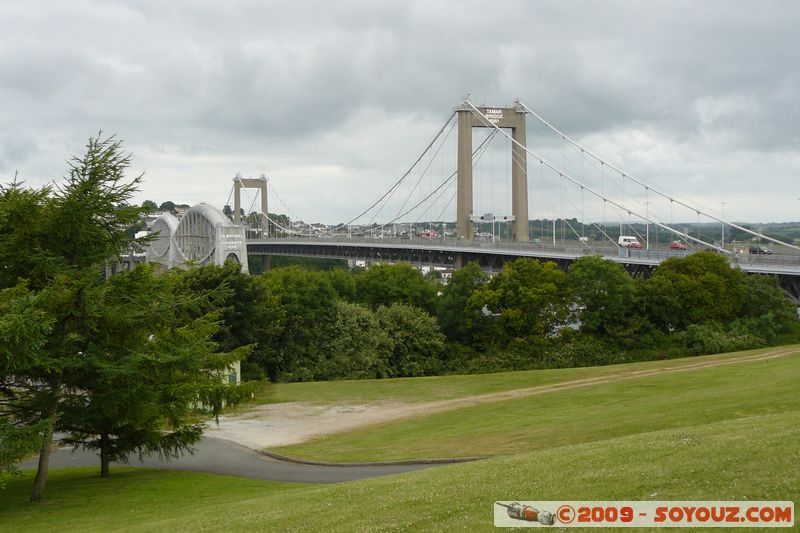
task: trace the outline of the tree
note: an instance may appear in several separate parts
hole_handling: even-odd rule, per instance
[[[388,306],[394,303],[402,303],[420,308],[430,313],[435,312],[435,302],[438,286],[436,282],[424,276],[422,272],[405,263],[393,264],[386,264],[374,265],[356,275],[356,293],[358,301],[376,308],[381,305]]]
[[[95,322],[96,330],[85,347],[80,378],[80,394],[68,395],[62,403],[55,429],[66,435],[60,443],[99,451],[102,477],[108,477],[110,461],[126,461],[130,453],[176,456],[189,448],[200,439],[204,425],[191,417],[194,406],[201,403],[217,416],[224,402],[235,403],[246,390],[226,385],[231,365],[245,356],[249,347],[241,346],[226,353],[217,351],[217,344],[210,339],[219,329],[216,313],[204,313],[215,306],[216,294],[200,291],[188,295],[176,290],[182,271],[156,278],[148,264],[131,271],[116,274],[104,285],[98,303],[102,311]],[[186,320],[186,314],[198,316],[192,320]]]
[[[442,330],[450,340],[465,343],[470,342],[470,330],[469,325],[471,321],[467,314],[467,306],[470,296],[488,282],[489,276],[483,272],[477,262],[471,262],[453,273],[448,283],[442,290],[442,294],[437,303],[437,314]]]
[[[757,336],[769,343],[775,342],[778,336],[798,330],[797,307],[779,285],[777,277],[764,275],[750,274],[745,277],[746,294],[739,317],[730,324],[730,329],[737,332]]]
[[[107,259],[130,249],[134,242],[126,229],[140,218],[142,208],[130,205],[129,201],[136,191],[142,176],[131,179],[124,177],[131,158],[122,151],[120,142],[112,138],[90,138],[84,157],[72,159],[64,184],[56,188],[26,189],[17,181],[0,188],[0,289],[24,287],[31,295],[29,313],[39,314],[47,326],[35,351],[12,345],[6,357],[10,363],[0,368],[0,392],[8,417],[19,430],[37,428],[40,443],[39,464],[31,495],[32,502],[41,499],[46,485],[50,451],[54,428],[76,422],[69,409],[92,398],[89,390],[101,390],[102,383],[112,383],[121,395],[123,386],[132,386],[144,373],[132,377],[133,382],[124,382],[109,374],[127,354],[124,335],[103,336],[111,318],[108,312],[110,288],[100,274]],[[157,345],[176,334],[174,344],[196,346],[214,332],[216,327],[210,317],[185,316],[186,322],[171,321],[173,329],[154,337]],[[20,307],[0,307],[0,323],[12,324],[10,336],[23,334],[32,322],[14,318]],[[222,392],[216,387],[205,391],[192,401],[206,403]],[[185,397],[171,397],[171,405],[185,401]],[[140,337],[145,335],[130,322],[130,327]],[[81,420],[83,427],[87,429],[92,421]],[[16,299],[28,297],[20,291]],[[93,382],[87,381],[87,376],[98,379]]]
[[[507,343],[513,339],[534,336],[550,336],[567,320],[568,308],[565,288],[567,276],[553,263],[524,258],[506,264],[502,272],[470,296],[468,303],[468,312],[477,322],[478,334],[486,344],[497,343]]]
[[[633,311],[635,300],[635,287],[633,279],[629,276],[622,265],[596,256],[586,256],[577,259],[569,268],[567,280],[575,310],[575,317],[580,323],[581,332],[604,336],[617,336],[625,332]]]
[[[210,292],[217,294],[216,308],[220,318],[220,327],[213,337],[222,352],[226,352],[234,350],[241,346],[252,345],[253,348],[247,360],[242,363],[242,379],[262,379],[265,371],[259,369],[258,363],[268,359],[268,339],[279,334],[282,315],[275,296],[271,296],[263,283],[258,282],[256,277],[242,273],[240,265],[229,261],[224,266],[208,265],[195,268],[180,276],[178,283],[178,289],[185,297]]]
[[[313,379],[315,370],[326,355],[326,351],[337,314],[336,307],[337,295],[327,278],[320,272],[307,270],[297,267],[272,270],[257,278],[266,290],[269,297],[275,306],[274,320],[276,328],[274,334],[258,342],[264,348],[254,360],[262,365],[271,380],[300,381]]]
[[[376,316],[381,328],[389,338],[390,350],[384,363],[388,377],[407,377],[434,374],[439,371],[442,351],[444,347],[444,337],[435,318],[418,308],[401,303],[395,303],[390,306],[382,306],[377,309]]]
[[[157,211],[158,210],[158,206],[154,201],[150,200],[144,200],[141,206],[144,213],[153,213]]]
[[[13,464],[25,456],[41,448],[42,442],[42,434],[48,429],[49,421],[29,421],[15,416],[14,403],[18,390],[28,385],[15,379],[17,369],[24,368],[38,357],[52,326],[52,320],[42,309],[37,309],[36,296],[29,291],[23,282],[14,287],[0,290],[0,488],[2,488],[3,473],[15,472]]]
[[[65,184],[53,190],[47,187],[37,190],[26,190],[17,180],[0,190],[0,221],[4,222],[0,234],[0,264],[4,265],[0,288],[16,285],[21,279],[28,279],[28,288],[40,296],[43,308],[52,318],[52,327],[40,352],[24,364],[18,364],[9,378],[21,386],[4,392],[16,419],[27,425],[41,423],[43,428],[38,469],[31,495],[33,502],[41,499],[46,484],[53,427],[59,413],[58,409],[66,395],[75,393],[81,366],[81,356],[96,310],[94,306],[100,282],[98,273],[106,260],[128,248],[132,242],[125,229],[138,220],[142,208],[128,205],[142,176],[126,181],[123,173],[130,163],[129,156],[122,152],[120,143],[112,138],[102,140],[92,137],[87,145],[86,155],[70,162]]]
[[[655,271],[652,277],[643,284],[640,299],[646,314],[652,323],[663,331],[667,332],[686,329],[689,325],[715,321],[727,324],[740,314],[747,292],[745,279],[746,275],[740,270],[731,266],[726,258],[710,252],[698,252],[682,258],[670,258],[661,263]]]
[[[339,298],[353,303],[356,299],[356,285],[355,276],[349,271],[343,268],[335,268],[328,270],[323,270],[323,272],[337,293]]]
[[[336,318],[332,326],[330,341],[323,357],[315,372],[315,379],[356,379],[379,378],[387,375],[386,363],[392,344],[373,311],[362,305],[340,301],[336,303]]]
[[[175,203],[171,201],[165,201],[160,205],[158,209],[163,212],[169,212],[174,214],[176,211],[176,207],[177,207]]]

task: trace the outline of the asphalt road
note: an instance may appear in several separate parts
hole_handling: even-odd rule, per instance
[[[299,464],[275,460],[232,442],[210,437],[204,437],[197,446],[194,455],[187,455],[167,462],[155,457],[146,457],[141,461],[135,455],[130,458],[128,466],[134,466],[192,471],[277,481],[307,483],[333,483],[381,476],[423,469],[437,465],[427,464],[376,466],[324,466]],[[50,466],[54,468],[96,466],[99,472],[99,456],[94,453],[81,450],[74,451],[70,448],[61,448],[51,453]],[[35,458],[16,465],[21,469],[36,468],[38,459]]]

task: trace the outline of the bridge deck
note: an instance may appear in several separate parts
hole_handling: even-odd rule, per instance
[[[299,256],[394,261],[407,261],[446,266],[454,266],[458,254],[467,259],[494,256],[503,261],[519,257],[528,257],[570,262],[585,255],[596,255],[627,265],[653,268],[669,257],[682,257],[693,252],[663,249],[631,249],[608,245],[585,243],[562,246],[530,242],[488,241],[477,240],[469,241],[454,239],[407,239],[385,238],[374,239],[339,237],[328,238],[292,238],[248,239],[247,246],[249,255],[295,255]],[[781,275],[800,276],[800,254],[790,249],[772,255],[734,254],[728,256],[731,263],[748,272]]]

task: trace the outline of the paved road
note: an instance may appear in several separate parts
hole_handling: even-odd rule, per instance
[[[275,460],[232,442],[210,437],[204,437],[196,447],[196,453],[168,462],[161,461],[158,457],[146,457],[141,463],[137,456],[131,457],[129,466],[137,466],[192,471],[278,481],[308,483],[333,483],[381,476],[423,469],[434,465],[429,464],[378,466],[327,466],[305,465]],[[73,452],[71,448],[60,448],[51,454],[50,467],[66,467],[95,466],[99,469],[99,458],[95,453],[79,450]],[[37,458],[16,465],[20,468],[36,468]]]

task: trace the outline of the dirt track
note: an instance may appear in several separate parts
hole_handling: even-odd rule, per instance
[[[445,400],[420,403],[386,402],[367,404],[334,404],[322,405],[309,402],[291,402],[261,406],[242,414],[220,417],[220,425],[206,430],[209,436],[230,440],[254,449],[261,449],[303,442],[320,436],[347,431],[375,424],[471,406],[558,391],[677,372],[683,372],[728,365],[769,360],[799,354],[800,348],[783,348],[756,355],[683,364],[670,367],[619,373],[595,378],[588,378],[532,387]]]

